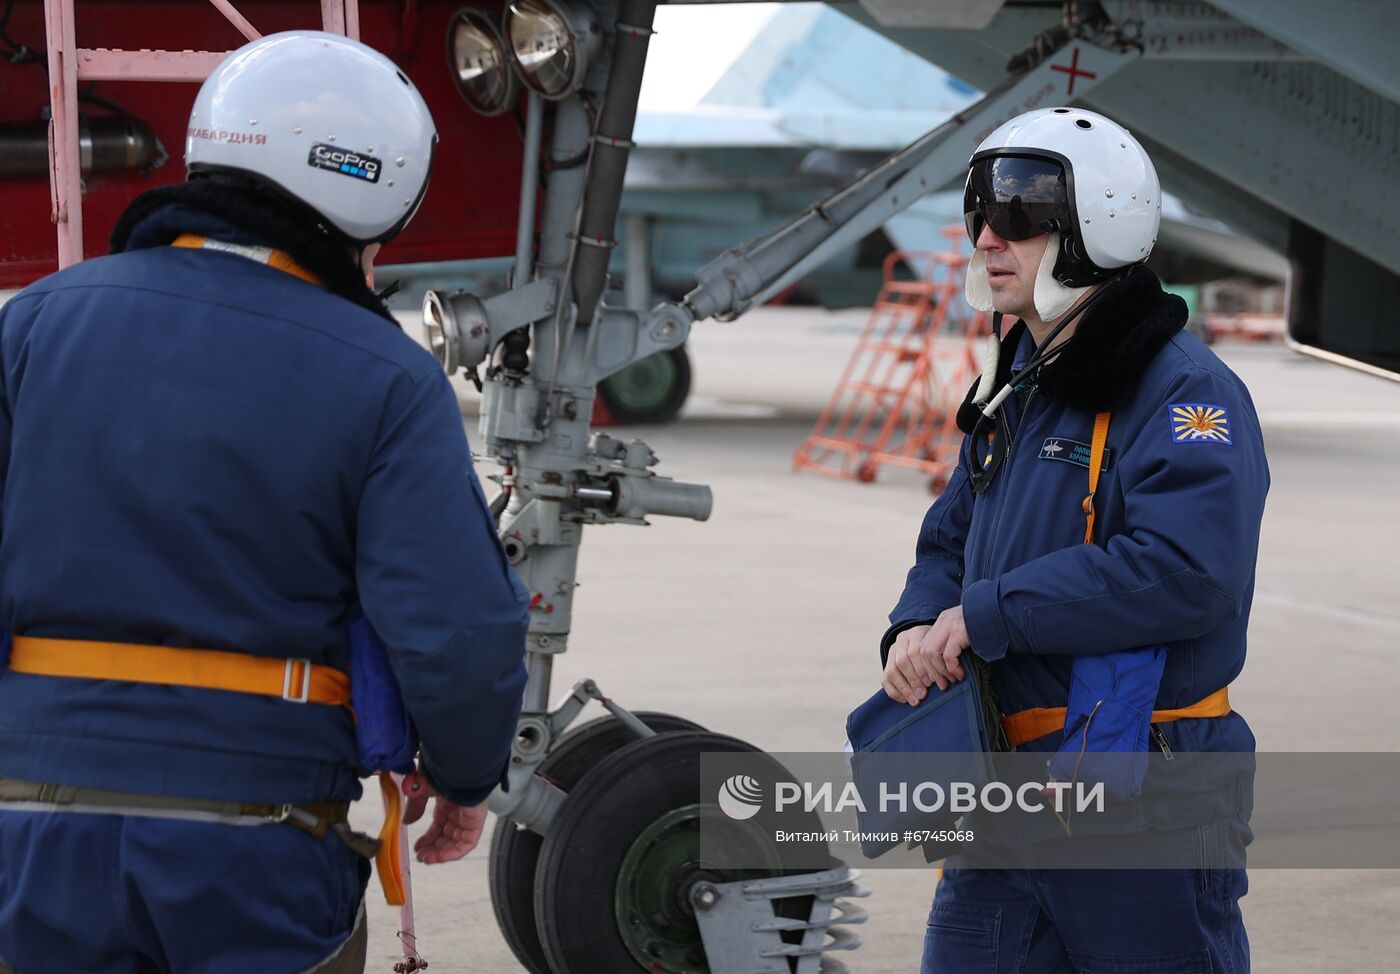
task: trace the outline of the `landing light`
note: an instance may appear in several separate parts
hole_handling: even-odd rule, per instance
[[[506,31],[517,69],[522,81],[546,99],[563,99],[579,89],[587,73],[590,60],[597,55],[602,38],[596,16],[591,9],[562,0],[516,0],[509,5],[506,21]]]
[[[449,376],[459,369],[473,370],[486,358],[490,350],[489,325],[484,306],[476,296],[464,291],[441,293],[430,290],[425,295],[422,319],[426,344]]]
[[[455,13],[448,29],[448,55],[453,81],[460,95],[477,112],[486,116],[498,115],[512,108],[517,100],[518,83],[499,29],[490,17],[480,10],[467,8]]]

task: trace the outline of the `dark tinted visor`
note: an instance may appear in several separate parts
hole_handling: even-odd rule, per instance
[[[972,163],[965,192],[964,209],[966,226],[974,246],[985,224],[1005,241],[1023,241],[1055,229],[1068,217],[1068,199],[1063,169],[1059,163],[1046,159],[1009,156],[992,156]]]

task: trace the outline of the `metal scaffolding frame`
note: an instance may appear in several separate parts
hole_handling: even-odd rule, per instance
[[[83,259],[82,183],[78,107],[78,83],[88,81],[203,82],[229,52],[106,49],[77,47],[74,0],[44,0],[51,109],[49,147],[51,218],[56,227],[59,268],[67,267]],[[320,0],[322,29],[359,40],[359,0]],[[229,0],[207,0],[249,42],[262,36]]]

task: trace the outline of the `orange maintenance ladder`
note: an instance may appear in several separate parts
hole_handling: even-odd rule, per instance
[[[794,453],[793,469],[871,482],[885,463],[912,468],[931,475],[935,489],[941,489],[955,466],[961,437],[955,425],[957,406],[979,368],[979,347],[989,328],[988,316],[968,308],[963,295],[963,277],[968,257],[958,251],[958,242],[966,233],[961,226],[947,228],[951,249],[945,252],[892,252],[884,261],[884,283],[866,325],[834,391],[812,431]],[[913,278],[896,276],[902,266],[913,272]]]

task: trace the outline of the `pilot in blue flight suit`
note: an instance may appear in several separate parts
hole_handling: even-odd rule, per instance
[[[376,251],[405,227],[425,195],[437,135],[423,99],[390,60],[357,42],[317,31],[267,36],[231,54],[201,87],[188,127],[186,183],[143,194],[119,220],[110,256],[84,262],[33,284],[0,309],[0,628],[0,972],[235,973],[363,970],[366,845],[344,823],[362,768],[349,692],[349,621],[360,611],[380,636],[421,745],[417,764],[439,804],[418,854],[429,863],[460,857],[477,842],[488,796],[504,775],[524,687],[525,593],[506,562],[475,474],[456,398],[436,360],[402,332],[364,280]]]
[[[1154,674],[1142,706],[1150,712],[1150,746],[1169,758],[1173,752],[1253,752],[1254,739],[1244,719],[1229,708],[1226,688],[1242,669],[1268,470],[1256,412],[1243,383],[1184,327],[1187,310],[1144,265],[1158,234],[1161,194],[1151,159],[1127,130],[1097,113],[1063,107],[1028,112],[992,131],[971,159],[964,207],[975,252],[967,272],[967,298],[974,307],[1020,318],[958,415],[966,435],[957,469],[924,520],[916,558],[882,644],[885,692],[912,704],[965,675],[959,657],[969,648],[982,663],[1004,718],[1002,727],[1020,751],[1057,752],[1070,728],[1036,725],[1048,707],[1075,710],[1072,695],[1111,661],[1141,653],[1148,664],[1132,672]],[[1022,852],[1027,868],[962,868],[952,859],[936,887],[923,953],[924,974],[1249,970],[1249,951],[1238,902],[1246,889],[1243,850],[1250,796],[1246,781],[1204,781],[1191,818],[1142,794],[1143,825],[1180,844],[1185,869],[1036,869],[1034,852]],[[1111,694],[1112,686],[1090,693],[1092,704]],[[1148,717],[1142,719],[1142,748],[1148,747]]]

